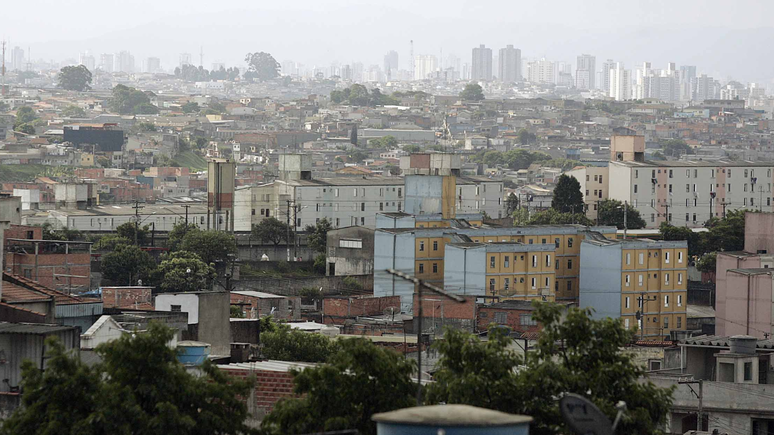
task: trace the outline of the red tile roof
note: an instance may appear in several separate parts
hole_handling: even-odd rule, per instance
[[[25,301],[38,301],[47,300],[53,297],[57,305],[66,304],[84,303],[84,299],[74,296],[68,295],[62,292],[45,287],[37,282],[20,276],[3,273],[3,286],[2,299],[8,302],[12,301],[14,296],[18,302]]]

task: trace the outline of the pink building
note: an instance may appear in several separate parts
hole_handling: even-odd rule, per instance
[[[745,250],[737,252],[718,252],[716,268],[716,334],[720,336],[749,335],[762,339],[768,338],[774,331],[774,279],[772,275],[774,271],[774,213],[746,213],[745,218]]]

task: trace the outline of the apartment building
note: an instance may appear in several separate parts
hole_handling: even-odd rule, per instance
[[[580,264],[579,259],[581,242],[591,230],[615,238],[616,229],[612,227],[588,227],[577,225],[535,226],[505,228],[501,227],[474,227],[458,216],[449,220],[437,219],[432,223],[438,227],[415,228],[409,225],[423,223],[405,214],[398,216],[379,216],[378,222],[390,226],[375,230],[374,253],[374,296],[401,296],[402,310],[411,312],[414,284],[386,273],[386,269],[395,269],[408,273],[454,293],[491,296],[493,278],[495,295],[505,299],[531,299],[545,296],[546,300],[574,301],[578,298]],[[521,261],[527,262],[523,272],[521,268]],[[532,290],[532,278],[537,279]],[[510,278],[506,289],[505,278]],[[492,256],[496,261],[492,268]],[[508,266],[504,265],[508,256]],[[547,259],[551,270],[546,265]]]
[[[580,306],[594,308],[594,318],[621,318],[627,328],[638,328],[642,338],[656,340],[670,337],[672,331],[682,331],[686,330],[687,282],[687,241],[611,240],[593,233],[583,240],[580,253]]]
[[[588,166],[576,169],[566,172],[567,175],[575,178],[581,183],[586,213],[587,217],[592,220],[597,220],[599,202],[608,199],[608,178],[609,172],[607,167]]]
[[[311,175],[311,155],[289,154],[280,155],[279,179],[271,183],[237,189],[235,193],[235,231],[249,231],[252,225],[268,217],[275,217],[283,221],[287,220],[288,212],[298,231],[309,225],[314,225],[325,217],[336,227],[359,226],[376,227],[377,213],[400,213],[406,211],[417,215],[440,213],[439,205],[443,203],[454,209],[454,213],[486,215],[497,218],[504,216],[503,181],[481,177],[459,177],[460,164],[458,155],[437,153],[403,156],[401,165],[406,177],[374,177],[370,178],[340,177],[313,179]]]
[[[587,217],[596,218],[594,202],[607,198],[621,201],[638,210],[649,228],[657,228],[663,221],[677,226],[700,227],[711,217],[723,217],[728,211],[742,209],[767,212],[774,211],[772,204],[773,195],[771,190],[774,179],[774,162],[733,161],[727,160],[704,161],[700,160],[648,161],[644,158],[645,143],[644,138],[627,129],[618,129],[611,139],[610,162],[607,168],[590,168],[568,172],[580,182],[588,208]],[[594,190],[602,192],[602,197],[594,198]]]

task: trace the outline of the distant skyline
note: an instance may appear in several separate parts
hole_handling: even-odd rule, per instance
[[[597,66],[607,59],[623,62],[628,70],[647,60],[656,68],[665,68],[668,62],[697,66],[697,70],[723,80],[756,81],[765,84],[774,83],[774,60],[765,42],[774,39],[770,17],[774,15],[774,1],[742,0],[731,4],[717,0],[657,0],[620,2],[611,0],[559,1],[529,4],[501,1],[477,1],[459,0],[414,2],[406,0],[394,0],[388,4],[339,0],[265,3],[240,0],[218,3],[196,0],[134,1],[131,6],[94,0],[72,0],[68,2],[34,0],[27,2],[12,2],[3,6],[4,22],[0,34],[12,46],[32,49],[32,58],[59,61],[78,58],[78,53],[88,50],[97,58],[100,54],[131,50],[138,65],[148,57],[160,57],[162,67],[169,70],[177,66],[180,52],[190,52],[193,64],[198,65],[200,46],[204,51],[204,67],[220,62],[230,66],[244,66],[244,54],[253,51],[268,51],[280,62],[291,60],[310,66],[327,67],[332,63],[345,64],[383,65],[383,56],[392,49],[399,53],[401,69],[409,69],[409,40],[414,39],[414,54],[457,55],[463,63],[471,63],[472,49],[482,43],[496,52],[509,44],[522,50],[523,58],[542,58],[573,63],[578,55],[585,53],[597,56]]]

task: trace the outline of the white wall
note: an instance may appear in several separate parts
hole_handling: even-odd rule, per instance
[[[171,305],[181,305],[181,311],[188,313],[188,324],[198,324],[199,303],[197,294],[189,293],[180,293],[178,294],[161,294],[156,297],[154,307],[156,310],[163,311],[171,311]]]

